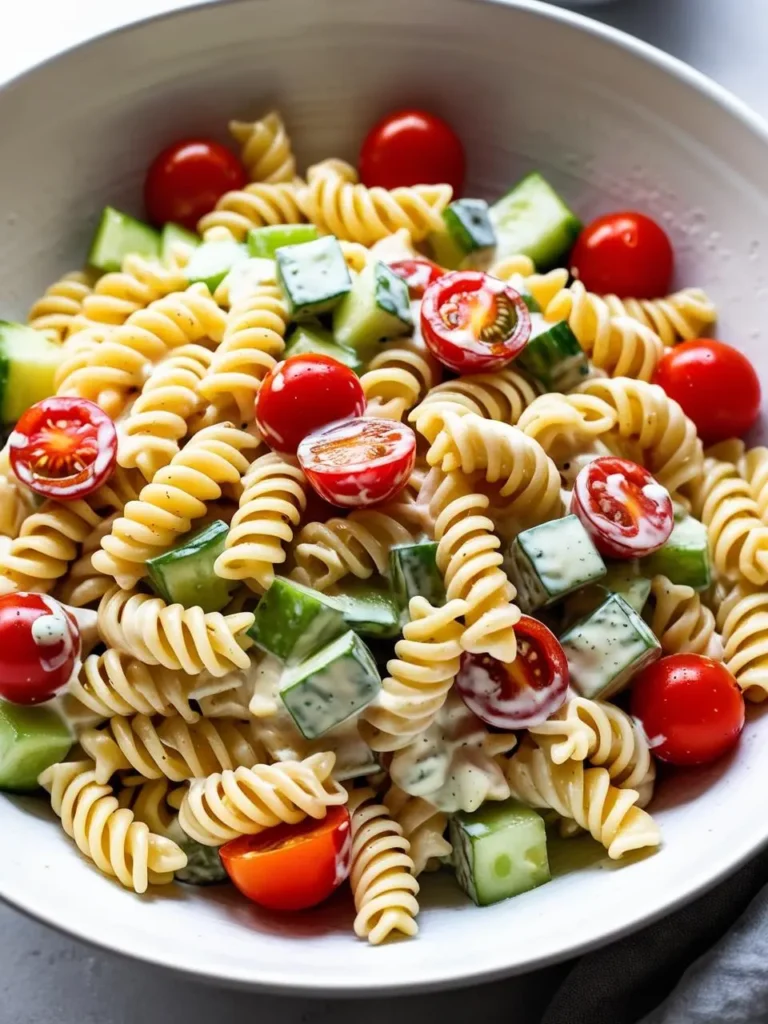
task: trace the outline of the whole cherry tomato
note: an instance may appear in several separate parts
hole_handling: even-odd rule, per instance
[[[9,455],[11,466],[18,479],[38,494],[61,501],[77,500],[89,495],[108,479],[115,467],[117,455],[117,433],[112,419],[93,402],[75,397],[51,397],[36,403],[23,413],[9,439]]]
[[[631,711],[642,723],[654,755],[667,762],[681,766],[712,762],[728,751],[737,743],[745,723],[745,709],[743,696],[734,677],[723,664],[697,654],[675,654],[661,659],[644,669],[634,680],[631,696]]]
[[[390,269],[398,276],[405,280],[409,289],[409,295],[412,300],[422,298],[428,286],[447,272],[428,258],[413,258],[400,260],[390,264]]]
[[[749,360],[738,350],[720,341],[708,339],[694,339],[682,343],[667,351],[658,364],[653,380],[671,397],[677,401],[696,426],[698,432],[706,445],[744,434],[755,423],[759,415],[761,402],[761,389],[758,375]]]
[[[59,602],[48,596],[35,593],[15,593],[0,597],[0,697],[15,704],[30,705],[47,701],[67,684],[77,663],[80,652],[80,633],[76,620]]]
[[[453,129],[442,119],[425,111],[415,110],[401,110],[388,115],[380,120],[368,133],[362,147],[359,162],[360,179],[367,186],[379,186],[390,189],[400,186],[449,183],[457,196],[463,186],[465,171],[465,158],[463,145]]]
[[[264,379],[256,398],[255,411],[256,424],[268,444],[278,452],[295,453],[300,443],[306,435],[327,424],[350,417],[363,416],[366,404],[365,394],[359,379],[353,370],[334,358],[319,353],[308,353],[292,356],[274,366]]]
[[[670,290],[673,276],[674,254],[668,235],[659,224],[644,214],[632,211],[623,211],[599,217],[582,230],[572,252],[570,262],[572,272],[584,285],[587,290],[601,294],[614,294],[622,298],[657,298],[666,295]]]
[[[238,158],[225,147],[214,141],[189,139],[177,142],[161,152],[152,163],[147,174],[144,190],[145,205],[149,219],[161,225],[172,221],[194,231],[199,219],[214,208],[220,197],[228,191],[242,189],[248,182],[247,174]]]

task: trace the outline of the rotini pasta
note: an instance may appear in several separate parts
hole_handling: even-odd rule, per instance
[[[121,808],[127,808],[131,810],[136,821],[147,825],[154,834],[171,838],[171,828],[176,816],[169,807],[168,799],[172,796],[171,787],[167,779],[143,780],[135,777],[122,779],[122,787],[117,794],[118,803]]]
[[[742,476],[747,480],[753,498],[757,504],[758,513],[764,524],[768,525],[768,448],[760,446],[740,451],[737,463],[737,467]],[[707,454],[713,454],[710,449]]]
[[[558,463],[565,459],[577,449],[583,449],[615,427],[618,418],[615,410],[601,399],[591,395],[563,395],[551,393],[537,398],[522,413],[517,425],[525,434],[539,443],[546,453]]]
[[[440,378],[440,366],[418,338],[394,340],[385,344],[369,363],[368,368],[360,379],[367,402],[366,415],[395,420],[399,420],[425,396]]]
[[[653,609],[650,624],[661,644],[664,654],[691,653],[713,656],[718,654],[718,641],[716,636],[714,615],[702,602],[700,597],[690,586],[676,585],[663,576],[656,576],[653,581],[651,591]]]
[[[384,797],[383,802],[394,821],[402,828],[404,837],[410,844],[409,852],[414,865],[413,872],[415,877],[438,865],[441,859],[450,857],[453,848],[445,837],[448,821],[447,816],[427,801],[417,797],[413,797],[393,785],[389,789]]]
[[[281,116],[275,111],[271,111],[262,118],[253,122],[229,121],[229,132],[241,146],[241,158],[252,182],[278,183],[294,181],[296,174],[296,163],[292,150],[290,141]]]
[[[125,257],[120,271],[107,273],[98,280],[91,291],[83,297],[79,311],[71,327],[72,333],[97,324],[115,326],[123,324],[131,314],[172,293],[184,291],[188,283],[186,277],[177,265],[166,267],[157,261],[133,254]]]
[[[717,628],[721,631],[724,650],[724,663],[736,679],[746,698],[754,703],[760,703],[768,699],[768,592],[740,583],[724,597],[717,614]]]
[[[602,297],[612,317],[628,316],[654,331],[660,338],[665,346],[670,346],[679,341],[701,337],[717,321],[716,307],[701,288],[686,288],[662,298],[641,300],[629,298],[622,299],[610,294]]]
[[[75,271],[66,274],[46,290],[43,296],[34,303],[28,314],[28,325],[46,334],[49,339],[60,343],[64,342],[72,330],[76,319],[91,292],[91,283],[88,273]]]
[[[293,183],[258,183],[247,184],[244,189],[227,192],[218,201],[213,211],[202,217],[197,226],[197,230],[204,238],[211,239],[215,230],[220,238],[225,230],[228,236],[240,242],[244,241],[250,228],[272,225],[296,223],[303,220],[296,187]]]

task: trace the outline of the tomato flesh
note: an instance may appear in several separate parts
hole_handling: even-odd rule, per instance
[[[379,186],[389,189],[409,185],[447,183],[451,185],[455,194],[459,193],[463,185],[465,173],[465,157],[463,145],[453,129],[441,118],[424,111],[409,109],[391,113],[375,124],[364,140],[359,159],[359,171],[362,182],[368,186]]]
[[[503,730],[527,728],[543,722],[562,706],[566,698],[569,679],[567,659],[559,642],[552,632],[536,619],[523,615],[515,628],[518,650],[515,662],[506,664],[487,654],[464,654],[456,681],[457,688],[466,705],[485,723]]]
[[[675,654],[661,659],[643,670],[634,680],[631,698],[631,713],[641,721],[655,756],[674,765],[683,766],[709,763],[724,755],[737,743],[745,722],[744,698],[734,677],[723,664],[697,654]]]
[[[238,158],[225,147],[214,141],[187,139],[169,146],[158,155],[150,166],[145,182],[144,193],[145,205],[149,219],[160,225],[173,222],[194,231],[199,219],[214,208],[220,197],[228,191],[241,189],[247,184],[248,176]]]
[[[611,457],[601,457],[592,461],[580,471],[574,484],[571,502],[571,512],[577,515],[591,536],[600,553],[608,557],[623,559],[641,557],[657,551],[668,540],[674,525],[673,507],[668,492],[643,468],[628,460]]]
[[[761,399],[761,387],[757,373],[746,356],[731,346],[715,339],[694,339],[682,343],[667,351],[660,361],[655,372],[654,382],[660,385],[668,395],[679,403],[685,413],[694,423],[703,442],[708,445],[735,436],[741,436],[754,425],[760,413]]]
[[[56,600],[48,596],[34,593],[15,593],[0,597],[0,697],[12,703],[24,705],[36,704],[49,700],[67,684],[76,665],[80,654],[80,633],[77,623],[70,613]]]
[[[117,435],[114,423],[96,404],[84,399],[69,397],[52,397],[38,402],[23,413],[9,439],[9,456],[12,468],[18,479],[38,494],[61,501],[81,499],[96,490],[113,473],[117,456]]]
[[[530,314],[522,297],[505,283],[484,273],[473,271],[458,271],[443,275],[427,287],[421,306],[421,329],[426,344],[439,361],[457,373],[491,372],[502,368],[518,355],[528,342],[531,332]]]
[[[622,211],[601,216],[584,228],[576,242],[570,260],[572,272],[584,285],[587,290],[601,294],[615,294],[621,298],[657,298],[666,295],[671,289],[674,265],[674,252],[668,235],[657,222],[643,214],[633,211]]]
[[[351,856],[351,833],[349,813],[345,806],[331,807],[323,820],[308,819],[297,825],[280,825],[253,836],[242,836],[225,844],[220,850],[222,863],[233,883],[247,898],[264,907],[280,911],[299,911],[315,906],[328,898],[348,876]]]
[[[300,443],[306,435],[329,423],[349,417],[363,416],[366,404],[365,395],[358,376],[351,369],[332,357],[315,353],[294,355],[275,366],[266,376],[256,397],[255,416],[258,428],[269,445],[279,452],[295,453]]]
[[[320,497],[331,504],[347,508],[363,508],[389,500],[405,486],[415,465],[416,439],[412,428],[395,421],[370,417],[359,417],[333,423],[306,436],[298,447],[298,460],[307,478]]]
[[[440,266],[425,258],[416,258],[396,261],[390,264],[390,269],[398,276],[405,280],[408,286],[411,299],[421,299],[428,286],[446,273]]]

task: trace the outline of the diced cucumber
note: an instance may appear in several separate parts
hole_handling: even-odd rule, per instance
[[[231,240],[203,242],[192,255],[185,269],[185,273],[190,283],[204,283],[212,293],[224,279],[233,267],[249,258],[246,246]]]
[[[496,234],[497,242],[495,258],[499,260],[513,255],[524,254],[531,258],[540,272],[563,265],[582,227],[581,223],[545,179],[539,173],[535,172],[528,175],[490,208],[490,220]]]
[[[0,419],[4,423],[14,424],[24,411],[36,402],[55,394],[54,376],[63,357],[64,347],[48,340],[42,333],[20,324],[0,320]]]
[[[375,698],[381,687],[381,679],[372,654],[354,631],[350,630],[300,664],[286,669],[281,680],[279,696],[305,739],[315,739],[358,712]]]
[[[162,229],[161,238],[161,260],[166,266],[170,264],[176,246],[182,246],[196,248],[202,244],[200,236],[174,223],[166,223]]]
[[[571,685],[582,697],[607,699],[622,689],[637,672],[661,656],[661,648],[659,642],[649,627],[632,607],[618,594],[613,594],[588,616],[570,628],[559,638],[568,660]]]
[[[472,253],[490,249],[496,244],[496,236],[490,220],[488,203],[484,200],[468,198],[457,200],[449,204],[442,215],[445,226],[443,231],[433,233],[429,240],[435,260],[442,266],[448,268],[458,268],[466,257]]]
[[[531,312],[532,332],[528,343],[517,358],[517,363],[549,391],[567,392],[578,385],[590,372],[588,358],[567,322],[563,321],[553,324],[548,323],[540,313]]]
[[[277,249],[290,245],[301,244],[316,240],[319,236],[317,228],[311,224],[285,224],[283,225],[272,225],[250,229],[247,240],[248,252],[251,257],[257,257],[274,259]]]
[[[283,577],[277,576],[261,599],[255,611],[255,620],[248,633],[258,646],[284,661],[300,661],[307,658],[347,629],[341,609],[335,599]]]
[[[398,605],[390,592],[362,582],[354,583],[345,582],[342,592],[334,595],[333,599],[341,610],[346,626],[364,637],[390,638],[400,635],[400,618]]]
[[[606,575],[598,582],[582,589],[570,596],[566,604],[567,619],[572,622],[590,614],[612,594],[619,594],[635,612],[641,614],[650,595],[651,587],[651,580],[640,573],[639,562],[633,561],[608,562]]]
[[[673,584],[690,586],[697,590],[703,590],[711,585],[711,573],[706,526],[691,516],[687,515],[675,523],[672,533],[666,543],[656,552],[642,560],[641,565],[643,572],[649,576],[662,575],[668,578]]]
[[[0,789],[21,792],[34,790],[37,786],[37,778],[48,767],[64,759],[72,745],[73,739],[69,727],[61,716],[50,706],[22,706],[0,701]]]
[[[486,906],[521,894],[550,881],[545,824],[542,815],[513,799],[498,803],[487,803],[474,813],[460,812],[450,819],[450,833],[454,866],[459,884],[477,905]]]
[[[407,614],[411,598],[415,596],[424,596],[435,608],[444,605],[446,601],[446,594],[443,576],[437,565],[437,542],[429,541],[422,541],[414,543],[397,545],[390,550],[389,565],[391,585],[401,611]]]
[[[219,611],[228,603],[234,582],[220,578],[214,573],[214,563],[224,549],[229,527],[224,521],[216,520],[195,533],[186,537],[180,544],[158,556],[148,559],[146,563],[150,580],[157,593],[169,604],[180,603],[187,609],[199,605],[205,613]]]
[[[357,277],[349,293],[335,310],[333,318],[333,333],[337,343],[353,349],[366,361],[374,355],[379,342],[393,338],[412,330],[413,326],[408,288],[407,284],[385,264],[379,261],[371,261]]]
[[[543,313],[542,308],[534,296],[529,293],[524,291],[520,291],[521,297],[525,303],[530,313]]]
[[[315,352],[329,356],[336,359],[351,368],[355,373],[360,374],[365,365],[354,350],[345,348],[336,343],[331,333],[324,328],[319,322],[315,323],[310,322],[297,325],[289,336],[284,354],[286,358],[292,355]]]
[[[219,287],[225,291],[226,303],[230,308],[251,298],[259,288],[265,285],[277,285],[277,272],[275,260],[260,258],[249,258],[243,261],[238,262],[226,276]]]
[[[529,613],[551,604],[576,590],[605,576],[607,567],[577,515],[569,515],[562,518],[544,523],[521,532],[511,544],[505,567],[511,580],[518,591],[518,601],[523,611]]]
[[[159,232],[149,225],[111,207],[106,207],[103,211],[91,244],[88,260],[89,264],[100,271],[107,272],[120,270],[125,256],[135,254],[147,257],[159,257],[161,252],[161,237]]]
[[[349,293],[352,286],[350,275],[339,242],[332,236],[326,236],[303,244],[284,246],[276,251],[277,270],[279,280],[287,299],[292,317],[300,318],[330,311]]]
[[[218,847],[203,845],[187,837],[179,844],[188,857],[186,867],[175,873],[175,879],[186,884],[204,886],[219,884],[229,881],[229,877],[223,866],[219,854]]]

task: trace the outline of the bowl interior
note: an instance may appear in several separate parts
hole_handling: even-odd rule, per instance
[[[743,348],[763,374],[768,368],[765,346],[766,269],[768,146],[761,125],[715,86],[648,48],[544,5],[458,0],[242,0],[165,17],[95,41],[24,75],[0,92],[6,172],[0,180],[2,316],[19,319],[35,296],[61,272],[80,266],[99,211],[105,203],[139,211],[143,171],[161,146],[191,133],[224,137],[228,117],[257,116],[274,104],[284,112],[301,164],[332,154],[354,160],[365,130],[379,114],[403,104],[424,106],[448,117],[465,141],[470,163],[469,193],[495,198],[531,168],[542,169],[584,217],[618,207],[638,207],[661,219],[673,237],[678,257],[678,283],[706,286],[722,310],[719,335]],[[425,879],[421,938],[373,950],[351,937],[352,909],[342,896],[308,916],[279,918],[260,913],[225,891],[183,887],[138,898],[103,880],[53,824],[43,801],[0,798],[0,895],[52,923],[102,945],[182,970],[240,983],[341,992],[422,987],[523,970],[592,945],[663,912],[732,868],[768,838],[768,825],[754,812],[768,768],[768,720],[755,714],[738,752],[728,764],[671,779],[661,786],[656,808],[665,838],[661,852],[619,868],[591,845],[580,843],[553,852],[556,881],[511,902],[480,910],[470,907],[447,879]]]

